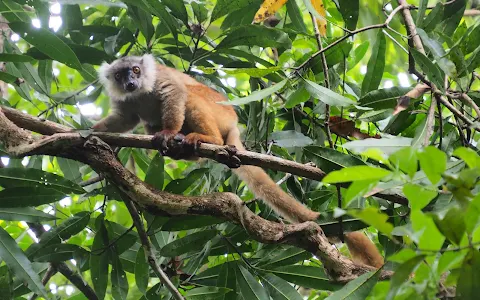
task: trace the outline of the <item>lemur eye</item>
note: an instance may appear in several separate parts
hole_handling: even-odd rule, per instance
[[[121,75],[118,71],[115,75],[115,77],[117,80],[120,79]]]
[[[132,71],[136,74],[140,73],[140,68],[136,66],[135,65],[132,69]]]

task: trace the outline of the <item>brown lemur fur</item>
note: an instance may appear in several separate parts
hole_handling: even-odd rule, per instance
[[[140,56],[129,56],[116,60],[110,64],[104,62],[99,69],[99,77],[111,99],[111,110],[109,115],[93,126],[94,131],[125,132],[134,128],[138,123],[142,122],[147,133],[155,135],[154,140],[160,148],[167,148],[172,140],[181,140],[186,145],[194,146],[200,143],[210,143],[220,145],[231,145],[240,150],[244,150],[237,125],[238,118],[232,106],[219,104],[216,102],[227,101],[226,97],[188,75],[169,67],[157,63],[151,54]],[[292,222],[300,222],[317,219],[320,214],[311,210],[287,194],[259,167],[247,165],[232,169],[234,173],[242,179],[257,197],[265,201],[279,214]],[[345,239],[354,261],[378,268],[383,265],[383,258],[373,243],[361,232],[345,233]],[[174,158],[191,158],[174,153],[167,154]],[[165,154],[165,149],[158,149]]]

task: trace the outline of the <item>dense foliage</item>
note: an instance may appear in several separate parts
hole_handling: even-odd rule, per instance
[[[478,69],[480,65],[480,25],[475,17],[464,16],[465,10],[475,8],[467,1],[409,1],[411,13],[423,51],[408,38],[404,15],[396,2],[345,0],[323,1],[326,8],[326,36],[316,35],[310,14],[322,19],[309,0],[289,0],[267,22],[252,23],[262,0],[163,0],[83,1],[1,0],[0,12],[11,31],[4,31],[2,61],[6,63],[0,79],[8,84],[8,92],[0,100],[1,104],[78,129],[86,129],[109,112],[109,101],[96,77],[99,64],[129,54],[153,53],[159,62],[192,74],[196,79],[227,95],[239,114],[244,144],[250,150],[304,163],[312,162],[328,174],[322,182],[269,170],[269,174],[297,199],[322,214],[321,227],[329,235],[363,228],[387,259],[383,269],[396,272],[390,280],[378,281],[379,272],[368,273],[347,284],[332,283],[323,270],[321,261],[309,252],[291,246],[263,244],[252,239],[241,227],[209,216],[159,217],[143,211],[144,222],[160,263],[180,292],[190,299],[210,298],[223,299],[322,299],[331,294],[332,299],[398,299],[455,295],[464,299],[474,299],[480,275],[480,198],[479,191],[480,159],[478,155],[480,88]],[[52,263],[64,262],[93,288],[100,299],[167,299],[171,296],[148,265],[133,221],[116,188],[104,180],[88,184],[88,180],[98,176],[89,166],[73,160],[52,156],[10,157],[2,151],[0,174],[0,297],[23,299],[33,292],[44,298],[85,299],[84,295],[65,277],[57,272],[44,287],[41,280]],[[222,190],[237,193],[263,218],[278,220],[278,216],[250,193],[226,166],[210,160],[196,163],[162,157],[157,151],[123,147],[117,155],[123,164],[143,180],[164,191],[187,195],[201,195]],[[418,82],[435,86],[411,96]],[[323,55],[312,55],[319,50],[318,40],[327,49]],[[390,195],[391,202],[377,196],[379,192]],[[338,244],[342,253],[349,255],[346,246]],[[142,126],[133,132],[144,133]]]

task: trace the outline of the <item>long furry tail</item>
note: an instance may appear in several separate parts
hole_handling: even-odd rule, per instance
[[[300,222],[317,219],[319,217],[319,213],[313,211],[306,207],[283,191],[270,177],[263,169],[255,166],[245,165],[232,170],[241,180],[245,182],[249,189],[253,192],[255,196],[263,200],[279,214],[291,222]],[[230,132],[227,138],[227,144],[236,146],[237,150],[245,150],[239,137],[238,129],[235,129]]]
[[[313,211],[300,203],[286,193],[259,167],[247,165],[244,165],[236,169],[231,170],[243,180],[255,196],[263,200],[279,214],[291,222],[301,222],[318,219],[319,213]],[[355,262],[364,264],[379,268],[383,265],[384,261],[379,251],[370,239],[362,233],[356,232],[345,233],[345,241]],[[239,132],[237,128],[230,131],[226,140],[226,144],[233,145],[239,150],[245,150],[241,142]]]

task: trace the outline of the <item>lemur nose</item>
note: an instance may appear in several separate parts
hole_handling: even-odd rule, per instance
[[[132,82],[128,82],[126,86],[127,91],[131,91],[130,92],[135,90],[136,89],[136,85]]]

